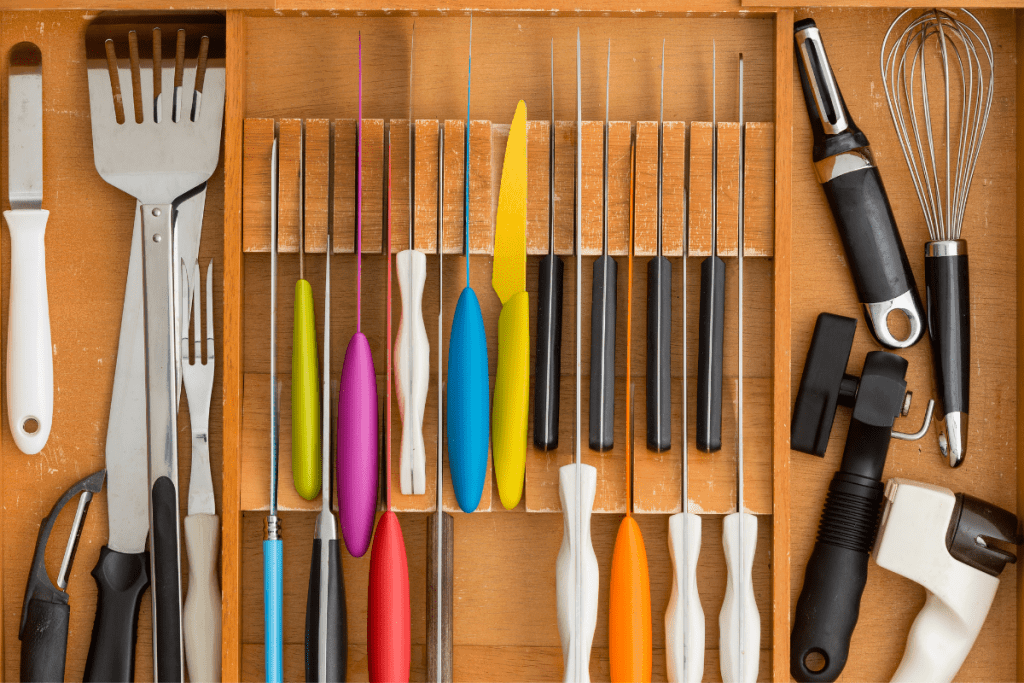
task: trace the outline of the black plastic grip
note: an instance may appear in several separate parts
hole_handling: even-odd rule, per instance
[[[922,310],[916,284],[878,169],[874,166],[838,175],[823,185],[845,252],[860,303],[872,303],[888,301],[911,290],[918,310]]]
[[[84,672],[84,683],[130,683],[134,681],[135,667],[135,653],[139,611],[143,596],[150,583],[148,553],[128,554],[117,552],[103,545],[96,567],[91,571],[98,588],[97,605],[90,646]]]
[[[803,585],[797,602],[791,637],[791,675],[800,683],[835,681],[841,673],[848,658],[851,638],[858,619],[861,599],[866,582],[869,554],[877,532],[884,487],[880,482],[843,472],[837,472],[830,485],[815,545],[806,568]],[[820,667],[811,665],[814,655],[820,657]]]
[[[719,257],[711,255],[701,263],[701,279],[698,342],[698,368],[696,445],[702,452],[714,452],[721,449],[723,358],[724,324],[725,264]]]
[[[602,452],[610,450],[614,443],[614,397],[617,287],[617,264],[611,256],[601,256],[595,260],[593,270],[590,375],[589,432],[589,445],[592,450]]]
[[[966,253],[946,256],[925,256],[925,271],[928,325],[936,376],[936,394],[941,400],[941,415],[956,412],[969,413],[970,331],[968,258]]]
[[[20,680],[24,683],[50,683],[64,680],[70,609],[67,603],[57,603],[39,599],[31,599],[28,605],[25,623],[21,635]]]
[[[543,450],[552,450],[558,447],[559,424],[563,294],[564,264],[561,258],[553,254],[548,254],[540,261],[535,369],[534,431],[533,440],[536,447]]]
[[[345,593],[339,541],[332,539],[329,544],[327,639],[326,680],[330,683],[342,683],[347,680],[347,619]],[[319,658],[319,632],[321,615],[320,604],[322,539],[314,539],[313,546],[309,587],[307,598],[305,646],[305,673],[307,682],[314,683],[318,682]]]
[[[648,264],[647,337],[646,388],[647,449],[660,452],[669,450],[671,446],[671,345],[672,323],[672,265],[666,257],[653,257]]]
[[[152,541],[154,576],[156,647],[156,680],[160,683],[179,683],[182,679],[181,613],[180,590],[180,569],[177,504],[178,500],[175,484],[165,475],[155,481],[152,488]]]

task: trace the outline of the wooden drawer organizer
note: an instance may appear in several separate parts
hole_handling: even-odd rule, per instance
[[[620,263],[615,450],[583,457],[599,470],[593,537],[603,579],[591,674],[607,681],[607,580],[615,534],[625,508],[625,326],[629,121],[637,130],[637,200],[633,378],[636,385],[635,501],[650,563],[657,681],[665,678],[663,618],[672,574],[667,549],[667,514],[679,511],[679,426],[668,454],[647,452],[644,436],[645,265],[654,248],[654,179],[661,38],[667,39],[665,209],[665,250],[674,263],[674,324],[679,331],[684,210],[690,220],[688,371],[694,377],[700,259],[708,252],[712,39],[718,48],[720,239],[728,270],[724,449],[710,457],[690,446],[690,508],[705,517],[698,581],[708,629],[705,681],[719,680],[718,616],[726,584],[720,518],[735,508],[735,296],[736,52],[746,54],[747,176],[746,297],[746,507],[760,516],[754,579],[762,626],[761,679],[788,680],[790,620],[825,493],[846,433],[840,416],[825,463],[788,449],[789,415],[815,315],[823,310],[860,317],[841,249],[810,164],[810,133],[793,64],[792,22],[809,14],[818,20],[852,114],[871,139],[919,282],[924,228],[879,88],[874,58],[893,9],[796,11],[709,1],[693,8],[704,14],[667,14],[643,1],[633,13],[598,2],[564,11],[500,5],[475,15],[470,236],[472,282],[483,307],[493,378],[499,305],[490,284],[493,219],[508,123],[519,98],[529,106],[528,290],[536,291],[538,255],[547,249],[548,39],[556,41],[556,249],[569,263],[573,252],[574,38],[578,26],[583,40],[584,261],[584,336],[589,333],[590,262],[600,246],[600,175],[606,39],[612,38],[610,239]],[[316,505],[300,499],[291,487],[289,400],[292,286],[298,272],[296,128],[307,119],[306,274],[313,287],[322,339],[323,254],[327,224],[326,145],[332,120],[336,137],[335,239],[332,366],[338,371],[355,320],[348,301],[354,287],[353,197],[356,31],[364,38],[364,326],[380,373],[385,365],[382,144],[385,119],[391,123],[393,153],[392,253],[407,247],[408,47],[413,12],[416,17],[416,247],[436,253],[436,128],[445,125],[445,337],[463,281],[462,187],[467,11],[440,16],[428,5],[326,9],[313,0],[286,9],[232,0],[228,15],[228,90],[222,167],[211,180],[200,259],[215,259],[218,393],[212,414],[214,476],[223,524],[224,680],[261,680],[263,673],[262,542],[268,487],[269,146],[276,120],[283,140],[277,375],[283,383],[280,486],[285,545],[285,678],[302,679],[305,594]],[[73,10],[74,0],[21,0],[24,10],[0,12],[2,54],[20,40],[32,39],[43,48],[49,280],[57,385],[53,434],[42,456],[25,457],[1,429],[3,679],[18,678],[18,619],[37,523],[70,483],[101,467],[134,202],[100,180],[93,167],[84,62],[84,27],[96,13]],[[975,402],[979,406],[968,464],[953,473],[940,462],[934,437],[892,445],[887,473],[946,485],[1018,510],[1017,354],[1011,314],[1017,319],[1016,201],[1016,103],[1019,11],[986,9],[981,15],[997,49],[996,98],[964,232],[974,256]],[[565,374],[558,452],[529,452],[524,500],[515,511],[503,510],[489,476],[478,514],[456,514],[455,674],[458,681],[560,680],[561,660],[554,605],[554,565],[562,534],[555,472],[572,457],[573,386]],[[923,601],[923,590],[873,566],[844,680],[883,680],[896,668],[910,623]],[[426,513],[434,508],[435,369],[424,421],[428,458],[428,495],[403,498],[392,481],[409,556],[414,680],[424,680]],[[959,676],[964,680],[1013,680],[1021,657],[1017,573],[1008,566],[990,618]],[[80,681],[96,603],[91,571],[107,532],[105,494],[99,495],[85,530],[70,588],[72,615],[67,677]],[[344,556],[352,681],[367,678],[365,636],[368,559]],[[918,397],[906,424],[919,423],[932,382],[927,342],[908,351],[910,387]],[[575,282],[567,268],[562,369],[572,371]],[[140,615],[136,679],[152,679],[149,601]],[[432,349],[436,352],[437,256],[430,255],[424,313]],[[673,408],[681,407],[682,344],[673,345]],[[850,369],[874,347],[861,323]],[[686,208],[681,186],[689,159],[692,204]],[[181,485],[184,506],[190,458],[183,445]],[[1,269],[9,270],[9,237],[3,230]],[[446,477],[445,508],[456,507]],[[401,425],[394,410],[395,458]],[[395,326],[401,307],[395,285]],[[178,424],[188,434],[187,411]]]

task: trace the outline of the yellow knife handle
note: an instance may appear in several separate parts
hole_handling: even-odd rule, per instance
[[[492,445],[495,469],[501,502],[508,510],[516,507],[521,499],[524,481],[528,416],[530,342],[529,331],[529,297],[526,291],[514,295],[503,305],[498,322],[498,354],[492,416]]]
[[[321,491],[320,440],[320,403],[317,343],[312,291],[308,281],[301,279],[297,281],[295,293],[292,371],[292,469],[295,489],[306,500],[313,500]]]

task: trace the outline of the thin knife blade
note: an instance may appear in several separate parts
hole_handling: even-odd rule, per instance
[[[8,177],[11,210],[41,209],[43,193],[43,135],[41,50],[31,42],[21,42],[11,50],[9,80],[9,172]]]
[[[132,239],[106,443],[107,495],[109,526],[108,546],[113,550],[128,554],[144,552],[149,528],[148,495],[149,491],[146,416],[146,384],[141,239],[141,214],[137,203]],[[206,193],[205,186],[200,192],[184,201],[178,208],[176,227],[179,256],[187,263],[194,263],[198,255]]]
[[[502,173],[496,222],[492,285],[502,303],[506,303],[512,296],[526,290],[526,246],[525,242],[527,182],[526,104],[521,100],[518,104],[509,132]]]

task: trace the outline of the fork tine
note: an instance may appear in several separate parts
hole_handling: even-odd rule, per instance
[[[215,357],[214,348],[213,304],[213,262],[212,259],[209,263],[207,271],[206,294],[206,314],[207,336],[207,347],[206,362],[213,362]]]
[[[202,361],[201,306],[201,288],[200,271],[197,259],[193,269],[193,280],[196,284],[192,290],[193,294],[193,332],[194,354],[194,362],[201,363]]]

